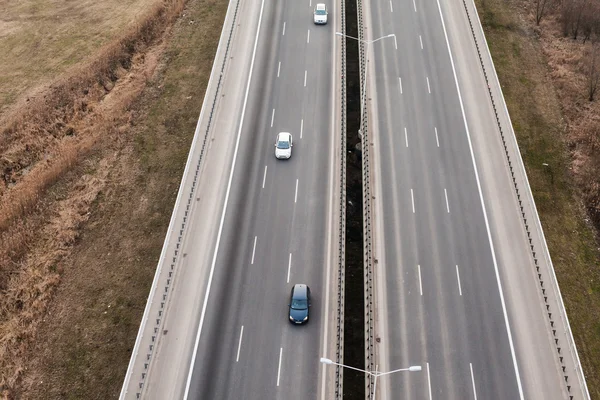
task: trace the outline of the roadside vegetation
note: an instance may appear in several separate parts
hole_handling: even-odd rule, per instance
[[[600,398],[600,243],[598,232],[600,225],[600,97],[596,90],[600,73],[600,2],[575,0],[514,0],[502,1],[476,0],[478,9],[516,133],[544,230],[589,388],[592,398]]]
[[[76,36],[75,43],[65,43],[44,55],[31,52],[30,64],[53,64],[53,68],[32,71],[19,87],[19,76],[2,76],[2,114],[0,121],[0,341],[0,397],[7,399],[109,399],[118,397],[165,234],[203,98],[228,2],[213,0],[142,0],[125,6],[113,1],[109,16],[101,13],[102,6],[84,1],[71,6],[18,2],[24,7],[49,7],[35,14],[46,16],[57,9],[74,13],[82,19],[89,14],[96,18],[99,28],[115,15],[115,28],[103,36],[91,29],[78,35],[76,23],[66,34],[43,17],[37,21],[39,33],[56,38]],[[75,52],[83,58],[75,60],[65,54]],[[12,3],[0,6],[0,11],[12,7]],[[7,25],[0,21],[0,36]]]

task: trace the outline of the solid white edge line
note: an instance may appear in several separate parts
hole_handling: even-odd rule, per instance
[[[291,264],[292,258],[292,253],[290,253],[289,256],[288,268],[287,279],[287,283],[289,283],[290,279]]]
[[[300,135],[301,140],[303,136],[303,119],[301,119]]]
[[[466,130],[467,137],[478,188],[487,233],[497,281],[507,333],[519,392],[520,399],[524,399],[524,397],[519,370],[518,366],[509,322],[501,283],[498,268],[493,242],[491,235],[488,218],[482,191],[471,139],[459,85],[453,60],[452,52],[450,46],[444,20],[439,0],[436,0],[440,16],[451,63],[454,78],[459,100],[462,115]]]
[[[237,353],[236,360],[236,362],[239,362],[239,358],[240,354],[242,340],[243,336],[244,327],[242,324],[241,329],[239,341]]]
[[[413,213],[415,213],[415,208],[414,195],[412,187],[411,189],[411,193],[412,209]]]
[[[280,384],[280,374],[281,370],[282,354],[282,348],[280,348],[279,363],[277,377],[277,386],[281,385]]]
[[[304,79],[304,87],[306,87],[307,81],[307,70],[305,70]]]
[[[224,205],[217,235],[217,239],[214,252],[205,295],[200,320],[190,364],[183,400],[188,399],[195,362],[198,350],[201,333],[206,313],[207,304],[217,259],[218,251],[222,234],[227,207],[234,173],[235,165],[237,158],[247,103],[256,53],[262,18],[265,0],[262,0],[259,17],[257,33],[255,39],[254,47],[250,66],[249,75],[240,121],[231,167],[225,198]]]
[[[422,284],[421,269],[419,264],[418,267],[418,271],[419,283],[420,293],[421,297],[423,295]]]
[[[297,203],[298,186],[298,178],[296,181],[295,196],[294,202]]]
[[[473,370],[472,363],[469,363],[470,367],[471,376],[472,380],[472,384],[474,397],[474,400],[477,400],[476,385],[475,387],[474,375]]]
[[[264,189],[265,187],[266,179],[267,171],[267,167],[269,166],[265,165],[265,169],[263,179],[262,188]]]
[[[429,363],[428,362],[426,363],[427,371],[428,384],[429,394],[429,399],[432,400],[432,399],[431,380],[430,375]]]
[[[277,76],[279,79],[280,75],[281,62],[280,60],[278,64]]]
[[[275,110],[274,108],[272,112],[271,127],[273,127],[274,119]]]
[[[408,149],[408,142],[407,129],[405,126],[404,130],[405,136],[405,145]]]
[[[428,77],[426,77],[427,82],[428,92],[431,93],[430,85]]]
[[[460,296],[462,296],[462,292],[460,278],[458,265],[456,265],[457,278],[459,291]]]
[[[286,22],[284,22],[283,27],[283,31],[282,35],[285,35],[285,32]]]
[[[439,142],[438,134],[437,129],[437,127],[433,128],[435,129],[435,133],[436,139],[437,147],[440,147]]]
[[[251,264],[253,264],[254,263],[255,253],[257,241],[257,236],[255,236],[254,241],[253,249],[252,253]]]
[[[193,162],[197,162],[197,160],[193,155],[199,140],[199,132],[200,126],[207,108],[205,105],[210,94],[210,82],[213,81],[217,70],[215,67],[220,60],[217,56],[219,54],[225,40],[224,39],[228,25],[226,22],[233,8],[233,2],[229,2],[218,45],[213,62],[199,117],[197,121],[192,141],[180,183],[175,203],[161,251],[158,263],[144,310],[124,379],[119,398],[121,400],[127,395],[140,346],[143,339],[143,335],[152,305],[151,299],[155,296],[157,286],[163,267],[168,245],[172,234],[176,219],[176,214],[175,210],[179,209],[183,196],[183,194],[186,189],[184,183]]]
[[[401,94],[403,94],[402,82],[401,77],[399,77],[400,91]]]
[[[447,190],[448,189],[444,188],[445,200],[446,200],[447,212],[450,213],[449,207],[449,203],[447,194]]]

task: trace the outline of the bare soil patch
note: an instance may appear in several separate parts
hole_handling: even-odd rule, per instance
[[[185,0],[164,0],[147,9],[125,33],[97,51],[85,65],[69,68],[69,74],[55,80],[25,107],[7,114],[0,128],[0,277],[0,391],[8,399],[106,399],[118,397],[172,209],[203,98],[227,5],[224,1],[190,0],[184,10]]]
[[[600,180],[599,166],[591,155],[598,150],[590,146],[589,135],[599,131],[600,102],[588,102],[585,87],[585,69],[582,61],[584,46],[581,42],[563,37],[559,28],[559,20],[552,16],[544,19],[541,28],[535,26],[534,3],[519,0],[501,1],[476,0],[477,5],[512,120],[542,223],[592,399],[600,397],[600,244],[597,232],[589,213],[595,207],[592,192],[597,191]]]

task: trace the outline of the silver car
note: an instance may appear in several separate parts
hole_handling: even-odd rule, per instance
[[[280,132],[277,136],[275,147],[275,155],[277,159],[290,159],[291,155],[293,143],[292,136],[289,132]]]
[[[317,3],[314,9],[314,23],[317,24],[327,24],[327,18],[328,14],[326,5],[323,3]]]

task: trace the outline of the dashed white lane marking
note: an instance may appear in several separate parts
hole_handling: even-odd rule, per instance
[[[274,108],[272,112],[271,127],[273,127],[274,119],[275,110]]]
[[[244,328],[243,324],[241,327],[241,331],[239,341],[237,353],[236,362],[239,362],[240,353],[242,341],[243,334]]]
[[[277,76],[279,79],[280,74],[281,62],[279,62],[278,67]]]
[[[470,369],[472,381],[473,389],[474,399],[477,400],[477,396],[475,384],[473,370],[472,363],[470,363]]]
[[[309,43],[310,39],[310,30],[309,28],[307,35],[307,43]]]
[[[303,136],[303,119],[301,119],[300,135],[300,138],[304,137]]]
[[[285,35],[285,31],[286,23],[285,21],[283,25],[283,30],[282,35]]]
[[[418,271],[419,283],[420,293],[421,297],[423,295],[422,284],[421,272],[420,265],[418,265]]]
[[[254,263],[255,253],[257,241],[257,236],[255,236],[252,255],[251,262],[252,265]]]
[[[460,296],[462,296],[462,292],[460,278],[458,265],[456,265],[457,278],[459,291]]]
[[[393,12],[393,8],[392,1],[391,0],[389,1],[390,5],[391,12]]]
[[[401,77],[399,77],[400,91],[401,94],[403,94],[402,81]]]
[[[413,0],[414,11],[417,12],[416,4],[415,0]]]
[[[305,70],[304,79],[304,87],[306,87],[307,79],[307,70]]]
[[[394,37],[395,48],[396,50],[398,49],[397,44],[397,40],[396,35],[392,36]]]
[[[411,189],[411,193],[412,209],[413,213],[415,213],[415,207],[414,196],[413,189]]]
[[[440,147],[439,140],[438,136],[437,127],[433,128],[435,129],[435,135],[436,139],[437,147]]]
[[[297,203],[298,187],[298,178],[296,181],[295,197],[295,198],[294,202]]]
[[[292,253],[290,253],[289,256],[288,268],[287,279],[287,283],[289,283],[290,279],[291,264],[292,258]]]
[[[277,377],[277,386],[281,385],[280,384],[280,374],[281,370],[282,352],[282,348],[280,348],[279,363]]]
[[[429,392],[429,400],[432,400],[432,396],[431,383],[430,374],[429,363],[426,363],[427,369],[428,384]]]
[[[449,207],[449,203],[447,194],[447,190],[448,189],[444,188],[445,200],[446,200],[447,212],[450,213]]]
[[[419,36],[421,49],[423,50],[423,44],[422,37],[420,34]]]
[[[408,140],[407,133],[407,129],[405,126],[404,130],[405,136],[405,146],[408,147]]]
[[[428,92],[431,93],[430,85],[428,77],[426,77],[427,82]]]
[[[265,166],[265,169],[263,179],[262,187],[264,190],[265,186],[267,171],[267,166]]]

